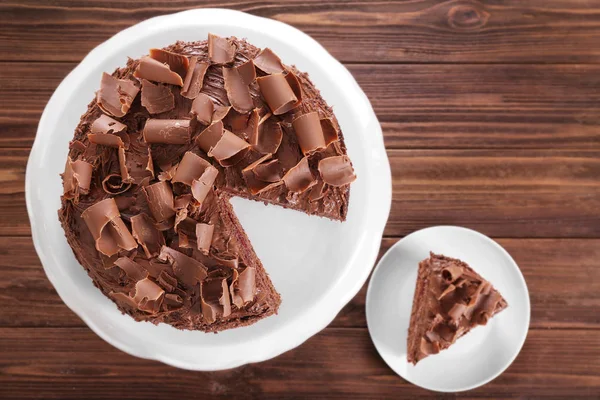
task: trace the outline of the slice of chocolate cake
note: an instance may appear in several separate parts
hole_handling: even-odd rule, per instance
[[[350,183],[356,178],[344,144],[343,136],[336,118],[306,74],[286,65],[269,49],[258,49],[244,40],[209,35],[208,40],[191,43],[180,42],[163,49],[151,49],[148,56],[128,61],[127,66],[102,75],[99,89],[75,131],[63,176],[64,189],[59,217],[70,246],[99,289],[117,304],[120,310],[138,320],[167,323],[177,328],[214,332],[251,323],[277,312],[281,300],[231,207],[228,197],[235,195],[341,221],[345,220],[348,208]]]
[[[478,325],[485,325],[495,315],[507,307],[507,303],[498,291],[464,262],[456,259],[430,253],[430,257],[420,262],[416,284],[407,342],[407,357],[409,362],[415,364],[429,355],[436,354],[449,347],[459,338]]]

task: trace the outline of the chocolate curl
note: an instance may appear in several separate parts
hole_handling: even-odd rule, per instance
[[[109,297],[110,297],[116,302],[120,305],[125,305],[133,309],[137,309],[137,304],[131,297],[124,293],[111,291],[110,293],[109,291]]]
[[[174,164],[176,165],[168,166],[163,166],[162,170],[163,171],[158,174],[158,179],[161,181],[168,181],[172,180],[176,173],[179,164]]]
[[[256,178],[264,182],[270,182],[268,183],[278,182],[282,179],[283,173],[283,167],[278,159],[274,159],[267,162],[262,163],[256,166],[253,170],[253,172]]]
[[[213,147],[217,145],[224,133],[223,123],[221,121],[217,121],[212,124],[202,131],[197,137],[195,141],[198,146],[207,154]]]
[[[131,182],[123,182],[121,174],[113,174],[115,173],[107,175],[102,182],[102,187],[105,192],[112,195],[117,195],[125,192],[131,188],[132,184]]]
[[[298,164],[290,169],[282,178],[287,188],[292,192],[300,194],[317,183],[316,179],[314,178],[310,169],[307,157],[304,157]]]
[[[236,46],[230,41],[228,39],[222,38],[216,35],[209,33],[208,38],[208,55],[211,63],[219,65],[225,64],[233,62],[235,55],[236,50]]]
[[[457,326],[459,322],[462,315],[464,314],[467,309],[467,305],[460,303],[455,303],[449,311],[448,314],[451,320],[451,323]]]
[[[449,284],[444,290],[438,297],[437,299],[440,300],[448,294],[454,291],[456,288],[453,284]]]
[[[314,202],[319,200],[322,199],[327,191],[325,184],[322,180],[318,180],[316,184],[311,188],[311,191],[309,195],[309,202]]]
[[[279,148],[283,137],[283,132],[280,123],[271,119],[263,119],[259,123],[256,131],[256,135],[250,138],[250,142],[254,148],[263,154],[269,154],[267,153],[275,154]]]
[[[218,317],[228,317],[231,313],[231,309],[230,296],[227,284],[227,279],[218,278],[216,279],[209,279],[201,282],[201,287],[200,296],[202,313],[206,322],[211,323],[215,322]]]
[[[242,137],[248,141],[252,140],[253,138],[256,139],[258,131],[259,115],[258,109],[254,108],[249,114],[240,114],[234,111],[229,113],[225,122],[226,124],[230,125],[232,132],[242,136]]]
[[[84,152],[87,148],[87,146],[82,142],[78,140],[71,140],[69,144],[69,149],[72,150],[76,150],[82,152]]]
[[[485,299],[481,305],[478,309],[479,318],[477,322],[481,325],[486,325],[489,320],[494,313],[499,302],[501,298],[500,294],[496,291],[492,291]]]
[[[98,118],[91,124],[90,129],[91,133],[96,134],[107,134],[111,133],[124,132],[127,130],[127,126],[112,118],[104,114],[103,114]]]
[[[246,267],[239,275],[236,279],[235,274],[230,289],[232,301],[238,308],[242,308],[244,305],[253,301],[256,289],[256,272],[254,268],[250,267]]]
[[[295,75],[290,72],[286,75],[279,73],[257,78],[257,82],[259,86],[260,90],[268,105],[274,115],[281,115],[299,106],[301,102],[301,92],[299,84]]]
[[[283,181],[271,184],[258,180],[254,172],[255,168],[259,165],[270,159],[272,156],[271,154],[267,154],[257,160],[246,167],[242,171],[242,175],[251,194],[259,194],[271,188],[281,185]]]
[[[177,287],[178,283],[176,278],[172,276],[165,270],[164,270],[162,271],[161,271],[157,279],[158,283],[168,292],[174,292]]]
[[[251,84],[256,78],[256,72],[253,60],[249,60],[244,63],[237,67],[236,67],[242,79],[243,84],[247,86]]]
[[[440,351],[440,347],[438,342],[434,342],[430,343],[424,338],[421,338],[420,350],[423,354],[427,355],[438,354]]]
[[[301,149],[304,155],[308,155],[314,153],[315,151],[324,149],[327,147],[320,119],[317,112],[309,112],[311,113],[304,114],[295,119],[292,124]]]
[[[208,255],[212,243],[212,239],[214,231],[214,225],[210,224],[198,223],[196,225],[196,235],[197,247],[203,254]]]
[[[321,130],[322,130],[325,143],[326,147],[335,142],[339,141],[338,133],[334,125],[332,120],[328,118],[320,119]]]
[[[129,174],[128,169],[126,165],[126,160],[125,149],[121,147],[119,148],[118,149],[118,158],[121,177],[123,183],[131,183],[134,181],[133,180]]]
[[[226,130],[224,130],[223,134],[217,143],[208,151],[207,155],[216,159],[219,163],[221,165],[225,167],[234,165],[241,160],[244,154],[242,152],[250,147],[249,143],[248,143],[231,132]]]
[[[130,218],[132,229],[132,235],[142,247],[147,258],[149,259],[158,255],[160,251],[161,247],[165,245],[165,240],[163,235],[154,225],[146,213],[141,213]]]
[[[168,111],[173,109],[175,105],[174,101],[174,97],[169,87],[162,84],[154,84],[146,79],[142,79],[141,99],[141,103],[147,110],[151,114],[156,114]]]
[[[195,98],[192,104],[190,113],[201,123],[205,125],[209,125],[213,118],[214,108],[214,104],[210,97],[203,93],[199,93]]]
[[[284,72],[284,67],[282,63],[280,58],[269,48],[265,48],[253,59],[255,67],[267,74],[273,74],[280,73]]]
[[[148,277],[148,272],[140,265],[127,257],[120,257],[113,263],[123,270],[130,279],[137,281],[141,280]]]
[[[87,208],[81,215],[92,235],[95,241],[95,247],[101,253],[109,257],[118,253],[119,249],[128,250],[134,250],[138,245],[120,217],[120,214],[115,201],[113,198],[107,198]]]
[[[65,199],[72,200],[77,203],[81,193],[87,194],[89,191],[93,169],[93,165],[81,160],[72,161],[69,156],[65,166],[65,170],[62,176],[63,180],[63,195]]]
[[[329,157],[319,161],[318,168],[320,174],[324,182],[335,187],[343,186],[351,183],[357,179],[350,160],[346,155],[340,156]]]
[[[151,81],[183,86],[183,81],[180,75],[170,69],[169,65],[167,65],[148,56],[145,56],[140,59],[137,67],[133,74],[137,78],[150,80]]]
[[[189,133],[190,120],[151,119],[148,119],[143,130],[143,137],[146,143],[175,144],[187,144],[190,140],[190,131]]]
[[[123,117],[129,110],[134,99],[139,91],[139,87],[133,82],[129,80],[118,79],[106,73],[103,72],[100,89],[96,94],[96,101],[101,110],[110,115],[117,117]]]
[[[212,188],[218,174],[218,170],[212,166],[206,169],[199,178],[192,181],[191,189],[193,197],[195,198],[197,202],[202,203],[205,199]]]
[[[175,72],[182,78],[184,78],[188,69],[189,61],[187,57],[181,54],[174,53],[166,50],[158,49],[154,48],[149,51],[150,57],[164,64],[168,65],[170,70]]]
[[[198,282],[202,282],[207,276],[207,268],[200,262],[190,257],[167,246],[163,246],[158,260],[169,262],[171,265],[176,277],[183,283],[189,287],[195,286]]]
[[[248,85],[244,83],[244,79],[236,67],[232,68],[223,67],[222,70],[224,81],[224,86],[226,90],[227,96],[233,108],[240,113],[247,113],[253,109],[254,105]]]
[[[462,274],[462,268],[458,266],[454,265],[443,268],[441,274],[442,274],[442,278],[447,282],[453,282],[457,280]]]
[[[200,178],[206,169],[211,168],[215,168],[209,162],[192,152],[188,151],[184,155],[177,169],[172,181],[174,183],[179,182],[191,186],[193,180]]]
[[[151,212],[154,218],[158,222],[162,222],[169,219],[175,215],[173,195],[170,185],[165,180],[157,183],[147,186],[142,189],[145,195]]]
[[[127,140],[129,139],[127,134],[122,134],[124,133],[120,132],[116,134],[106,134],[102,133],[94,134],[93,133],[87,134],[88,140],[92,143],[97,145],[101,145],[116,148],[123,148],[128,147],[123,139],[126,137],[128,138],[124,140]]]
[[[217,105],[215,103],[214,107],[214,111],[212,117],[212,123],[214,123],[218,121],[221,121],[229,112],[231,108],[231,106],[227,106]]]
[[[201,90],[203,86],[203,80],[209,65],[206,63],[198,61],[198,57],[192,57],[190,61],[189,66],[186,73],[184,83],[180,93],[184,97],[191,99],[195,99],[199,95]]]
[[[157,285],[153,281],[148,278],[144,278],[136,283],[135,288],[135,295],[132,300],[137,303],[138,309],[153,314],[158,312],[162,303],[164,293],[164,290]]]

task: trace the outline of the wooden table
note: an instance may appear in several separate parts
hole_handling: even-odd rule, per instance
[[[523,1],[359,1],[303,0],[280,2],[255,1],[217,2],[135,0],[131,1],[4,0],[0,1],[0,300],[0,398],[96,399],[205,398],[243,399],[250,398],[347,398],[384,399],[446,397],[598,398],[600,394],[600,84],[600,1],[537,0]],[[401,237],[423,227],[444,224],[466,225],[494,238],[514,256],[528,283],[532,305],[531,328],[522,352],[507,371],[488,385],[463,394],[444,396],[417,388],[394,374],[379,357],[370,340],[364,317],[365,288],[347,305],[331,325],[298,348],[270,361],[222,372],[202,373],[184,371],[124,354],[98,338],[60,300],[45,275],[33,249],[24,201],[24,168],[42,109],[61,80],[92,48],[120,30],[151,17],[203,5],[234,8],[286,22],[312,35],[347,66],[369,97],[382,124],[393,173],[393,205],[381,252]]]

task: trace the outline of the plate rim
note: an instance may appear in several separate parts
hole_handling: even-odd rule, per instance
[[[251,363],[261,362],[277,356],[297,347],[329,325],[346,304],[356,295],[367,279],[375,263],[386,223],[391,209],[391,170],[385,149],[381,127],[367,97],[347,69],[310,36],[293,27],[282,22],[249,14],[239,11],[217,8],[204,8],[157,16],[143,21],[124,29],[91,50],[85,57],[63,80],[54,91],[43,111],[28,160],[25,179],[25,197],[33,244],[46,274],[62,301],[93,331],[104,340],[120,350],[137,357],[155,360],[180,368],[191,370],[208,371],[228,369]],[[293,37],[300,38],[309,45],[317,57],[323,57],[350,86],[348,90],[352,91],[369,117],[373,119],[375,132],[371,135],[371,149],[377,157],[375,172],[380,176],[379,183],[383,182],[380,195],[375,204],[377,210],[373,210],[375,219],[373,226],[374,237],[368,242],[362,243],[363,253],[360,262],[364,263],[360,276],[354,275],[354,279],[350,280],[351,286],[341,290],[341,283],[349,274],[344,274],[330,290],[323,295],[321,310],[326,309],[315,318],[311,318],[312,324],[298,324],[299,318],[288,325],[297,327],[295,338],[272,346],[261,353],[255,351],[243,358],[213,359],[210,365],[179,360],[159,351],[150,351],[144,345],[130,346],[122,342],[119,337],[110,334],[110,330],[97,324],[84,307],[79,305],[76,297],[69,297],[68,293],[59,291],[58,277],[54,276],[50,264],[56,264],[46,254],[42,244],[44,218],[37,218],[32,190],[32,183],[36,167],[35,163],[40,157],[43,133],[53,129],[50,120],[51,109],[61,106],[60,98],[68,89],[69,84],[76,81],[77,72],[96,59],[110,56],[109,47],[122,39],[126,39],[134,33],[159,24],[174,23],[178,18],[198,18],[198,24],[202,24],[203,18],[224,18],[260,28],[254,29],[284,31]],[[279,326],[266,336],[282,330]],[[350,260],[349,264],[356,264],[358,260]],[[336,303],[331,301],[332,297],[337,299]]]
[[[373,270],[367,289],[365,304],[365,311],[368,331],[370,338],[380,357],[393,372],[408,382],[414,385],[430,391],[441,393],[455,393],[468,391],[483,386],[494,380],[510,367],[521,352],[529,332],[531,317],[531,302],[528,287],[520,268],[509,252],[497,242],[486,235],[473,229],[465,227],[452,225],[439,225],[420,229],[409,234],[401,238],[389,248],[381,258]],[[492,245],[507,257],[515,269],[525,291],[525,295],[527,312],[526,315],[527,319],[524,333],[520,339],[517,349],[510,359],[496,372],[488,377],[473,384],[455,389],[438,389],[424,386],[416,383],[398,371],[391,365],[387,361],[373,336],[372,326],[369,322],[369,304],[371,297],[373,283],[375,280],[376,274],[395,248],[402,242],[412,236],[424,231],[439,229],[453,229],[465,231],[469,233],[478,235]]]

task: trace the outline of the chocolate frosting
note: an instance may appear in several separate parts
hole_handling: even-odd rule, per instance
[[[306,75],[283,63],[269,50],[261,51],[243,40],[211,37],[210,42],[178,43],[163,49],[153,49],[148,57],[129,61],[127,66],[105,76],[95,101],[90,104],[69,147],[69,166],[65,167],[63,206],[59,213],[69,244],[98,287],[124,311],[138,320],[169,323],[179,328],[214,331],[251,323],[276,311],[280,300],[228,202],[229,195],[238,195],[340,220],[345,219],[350,187],[325,184],[318,170],[320,160],[345,155],[346,151],[337,121]],[[325,146],[304,156],[292,122],[300,115],[317,112]],[[268,77],[275,75],[275,95],[264,94],[262,86],[269,88]],[[141,100],[135,99],[141,87]]]

